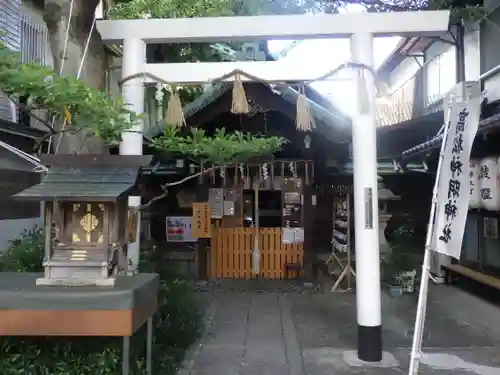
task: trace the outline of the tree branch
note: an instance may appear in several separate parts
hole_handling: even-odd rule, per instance
[[[176,186],[188,181],[199,176],[203,175],[216,169],[220,167],[217,166],[215,166],[204,170],[197,173],[184,178],[178,181],[170,183],[167,183],[162,186],[162,189],[166,190],[169,187]]]
[[[168,188],[182,184],[190,180],[210,172],[218,168],[220,168],[216,166],[206,169],[205,169],[197,173],[184,178],[178,181],[173,182],[162,185],[162,189],[165,191],[160,195],[155,197],[145,204],[138,207],[137,210],[142,210],[149,207],[155,202],[165,198],[168,194]]]

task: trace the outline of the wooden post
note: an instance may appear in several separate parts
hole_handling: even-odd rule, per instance
[[[253,185],[254,186],[255,198],[254,206],[255,226],[254,247],[252,253],[252,270],[255,276],[259,276],[260,272],[260,263],[261,255],[259,239],[260,234],[259,227],[259,181],[255,181]]]
[[[197,244],[196,252],[197,274],[197,278],[205,281],[208,277],[208,251],[210,251],[210,240],[203,238],[199,238]],[[201,177],[201,182],[197,190],[197,202],[206,202],[208,199],[208,189],[207,185],[203,184],[203,178]]]
[[[312,211],[312,200],[311,193],[312,189],[310,185],[304,184],[302,189],[303,201],[303,214],[302,221],[304,228],[304,240],[303,247],[304,257],[303,262],[304,276],[306,280],[312,280],[313,276],[313,270],[314,254],[312,254],[312,244],[313,238],[312,227],[313,229],[312,222],[313,218]]]
[[[44,251],[45,259],[48,260],[51,258],[53,238],[53,224],[54,220],[53,219],[54,205],[52,201],[48,201],[44,203],[45,207],[45,222],[44,224],[45,228],[45,232]],[[45,278],[49,277],[46,270],[45,272]],[[57,238],[57,233],[56,236]]]

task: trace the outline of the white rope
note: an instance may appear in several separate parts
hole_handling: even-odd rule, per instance
[[[83,70],[84,64],[88,51],[92,35],[95,28],[96,22],[96,17],[94,16],[93,22],[90,29],[84,48],[84,49],[76,76],[77,79],[80,79]],[[62,136],[59,136],[55,149],[54,153],[57,153],[58,150],[61,142]],[[66,119],[65,119],[62,126],[61,130],[64,131],[66,127],[67,123]]]
[[[9,144],[2,141],[0,141],[0,146],[24,160],[27,161],[35,166],[33,171],[39,173],[48,171],[47,167],[40,163],[40,160],[29,154]]]
[[[69,17],[68,17],[66,29],[64,43],[63,48],[62,59],[59,71],[59,75],[62,75],[64,67],[69,39],[69,35],[71,24],[72,17],[73,13],[74,4],[74,0],[71,0],[70,4],[69,13]],[[53,138],[52,135],[49,139],[47,153],[50,153]],[[54,127],[55,123],[55,116],[53,116],[51,123],[52,128]]]

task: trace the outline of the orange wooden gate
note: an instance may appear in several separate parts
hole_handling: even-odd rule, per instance
[[[254,240],[257,229],[253,228],[212,228],[211,246],[208,264],[208,274],[210,277],[225,278],[250,278],[255,276],[252,271],[252,252],[254,245]],[[281,228],[259,228],[259,245],[261,254],[260,269],[260,276],[271,279],[281,279],[285,277],[285,263],[303,263],[303,248],[302,244],[282,244],[282,232]]]

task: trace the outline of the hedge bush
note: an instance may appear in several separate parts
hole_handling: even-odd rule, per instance
[[[0,338],[0,375],[121,375],[121,340],[117,338],[89,337],[85,338],[37,337],[13,338]],[[173,375],[179,366],[188,347],[200,334],[202,327],[202,315],[192,286],[181,278],[167,264],[163,258],[164,253],[152,244],[143,242],[140,269],[144,272],[157,272],[160,276],[159,310],[155,317],[155,324],[153,350],[153,373],[165,375]],[[9,272],[38,272],[42,270],[43,248],[43,232],[40,228],[23,232],[0,256],[0,270]],[[132,351],[131,372],[135,375],[145,374],[144,352],[145,350],[144,329],[140,329],[134,336],[131,343]]]

